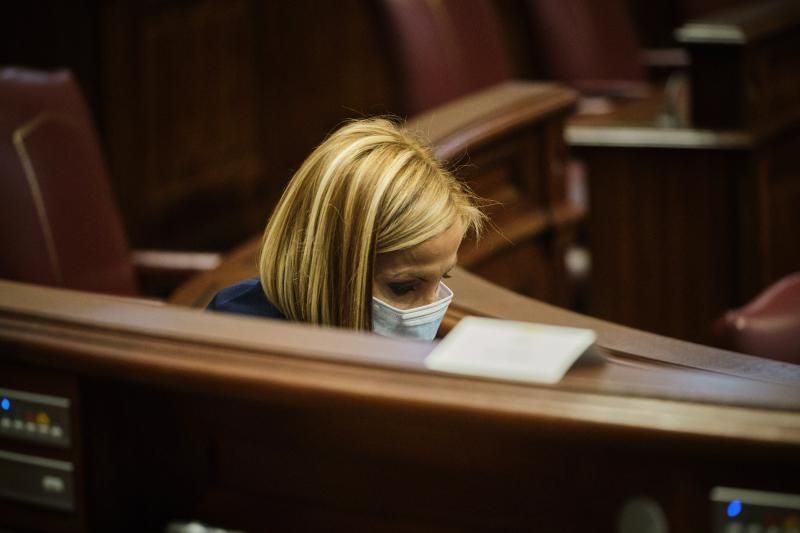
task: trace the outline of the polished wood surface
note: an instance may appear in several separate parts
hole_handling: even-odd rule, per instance
[[[263,319],[247,318],[101,296],[96,297],[4,283],[3,308],[12,308],[36,322],[38,331],[54,333],[73,323],[88,331],[85,338],[73,339],[85,347],[114,338],[132,337],[156,345],[164,343],[175,348],[174,355],[135,353],[118,346],[113,350],[122,359],[86,352],[65,356],[82,366],[113,367],[122,360],[141,368],[186,369],[188,382],[202,375],[209,377],[227,366],[222,379],[230,377],[265,384],[275,378],[269,372],[307,364],[341,364],[410,371],[430,376],[441,375],[423,366],[432,344]],[[452,286],[457,295],[453,305],[455,312],[503,318],[509,315],[516,319],[596,329],[599,337],[596,352],[572,370],[562,385],[576,391],[678,399],[766,408],[783,407],[791,410],[800,407],[800,367],[685,343],[622,328],[543,304],[499,288],[461,270]],[[270,362],[248,359],[245,353],[251,349],[270,357]],[[32,339],[30,330],[16,335],[7,327],[4,334],[11,338]],[[333,377],[320,386],[331,388],[345,387],[352,382],[337,384]],[[306,376],[296,376],[298,384],[311,385]],[[362,393],[386,395],[368,386]],[[231,358],[214,358],[213,353],[227,352]],[[288,357],[295,362],[277,363],[281,357]],[[188,350],[181,354],[180,346],[185,343]],[[12,298],[21,303],[11,306]],[[486,408],[511,408],[498,405]],[[45,310],[43,300],[50,302]],[[693,369],[706,370],[698,374]]]
[[[672,527],[687,532],[709,530],[708,489],[718,484],[797,492],[800,437],[800,367],[707,348],[620,327],[539,303],[459,271],[452,280],[454,312],[595,327],[599,343],[556,386],[539,386],[437,373],[423,365],[432,344],[268,320],[238,317],[131,300],[0,282],[0,342],[3,348],[1,386],[18,386],[18,367],[56,379],[78,380],[85,449],[86,531],[159,530],[169,519],[189,518],[256,531],[273,529],[429,531],[527,530],[533,522],[550,531],[612,531],[616,513],[629,496],[648,494],[662,505]]]
[[[633,360],[707,370],[730,375],[786,384],[800,383],[800,367],[689,343],[640,331],[543,303],[501,288],[458,267],[455,275],[448,283],[456,294],[444,322],[442,333],[446,333],[464,316],[481,316],[593,329],[598,335],[597,343],[603,353],[613,359],[618,356]],[[257,238],[242,245],[216,270],[197,276],[174,293],[169,302],[175,305],[203,309],[218,291],[241,280],[258,276],[256,264],[260,243]]]

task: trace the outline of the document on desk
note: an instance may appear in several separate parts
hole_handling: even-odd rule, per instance
[[[558,382],[577,359],[594,343],[596,336],[592,330],[514,321],[473,317],[466,317],[438,344],[425,360],[425,364],[428,368],[440,371],[537,383],[553,384]]]

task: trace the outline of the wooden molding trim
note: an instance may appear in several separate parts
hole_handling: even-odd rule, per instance
[[[508,81],[472,94],[413,117],[408,123],[408,128],[423,136],[435,147],[436,155],[443,160],[457,159],[465,150],[488,143],[499,135],[542,120],[544,117],[557,113],[569,114],[577,102],[577,95],[573,90],[554,84],[517,81]]]

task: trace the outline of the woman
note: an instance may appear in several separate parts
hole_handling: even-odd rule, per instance
[[[475,203],[476,197],[444,169],[425,145],[408,132],[386,119],[369,119],[350,122],[327,138],[306,160],[291,179],[267,225],[259,261],[260,279],[246,280],[217,294],[208,309],[371,331],[381,334],[433,339],[453,295],[442,281],[455,265],[458,247],[467,231],[479,234],[485,217]]]

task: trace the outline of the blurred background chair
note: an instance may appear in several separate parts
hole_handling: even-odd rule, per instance
[[[39,284],[122,295],[148,294],[163,297],[192,274],[215,267],[219,262],[219,255],[176,252],[131,252],[109,183],[108,175],[91,116],[78,87],[69,71],[46,72],[14,68],[0,69],[0,233],[0,277]]]
[[[412,115],[514,77],[513,70],[503,41],[501,28],[489,0],[382,0],[393,44],[404,82],[405,94],[405,112]]]
[[[397,62],[403,77],[405,90],[405,112],[414,114],[455,98],[517,76],[504,36],[499,14],[490,0],[381,0]],[[640,98],[650,93],[632,18],[624,1],[565,0],[561,2],[546,0],[528,0],[525,5],[529,20],[514,25],[527,25],[525,33],[530,37],[522,60],[532,62],[523,69],[539,80],[554,80],[570,85],[586,95],[628,98]]]
[[[605,0],[601,2],[594,0],[527,0],[531,36],[530,51],[542,77],[563,82],[579,90],[582,94],[626,98],[638,98],[648,95],[650,91],[641,61],[640,49],[634,29],[634,23],[624,0]]]
[[[800,272],[786,276],[766,289],[745,306],[727,312],[715,323],[715,333],[725,347],[744,353],[800,364]]]

